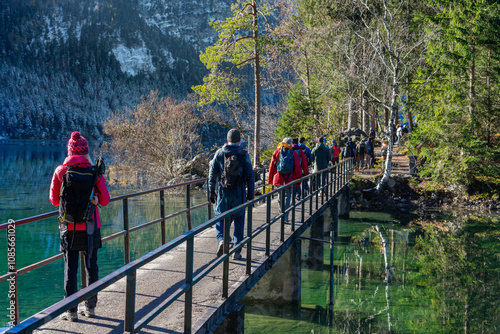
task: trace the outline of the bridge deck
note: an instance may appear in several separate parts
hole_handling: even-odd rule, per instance
[[[137,321],[153,310],[162,302],[175,293],[184,284],[186,255],[185,244],[180,246],[146,265],[137,271],[135,320]],[[126,277],[99,293],[95,319],[90,319],[79,315],[79,321],[73,323],[55,319],[36,330],[37,333],[124,333]],[[192,321],[194,325],[203,315],[217,307],[222,298],[222,262],[217,268],[205,277],[193,289],[193,314]],[[171,305],[150,323],[142,329],[140,333],[182,333],[184,329],[184,303],[182,298]],[[199,274],[217,259],[215,255],[217,247],[215,236],[215,228],[210,228],[194,239],[194,276]],[[246,246],[241,253],[243,258],[238,261],[230,260],[229,295],[245,280]],[[256,269],[265,257],[265,233],[261,233],[252,243],[252,271]],[[254,207],[253,214],[253,231],[266,224],[266,203]],[[280,221],[271,226],[271,254],[280,244]],[[279,214],[277,199],[273,199],[271,207],[271,218]],[[300,227],[301,207],[297,205],[296,212],[296,229]],[[285,240],[292,234],[291,225],[285,225]],[[309,217],[309,203],[305,202],[305,222]],[[315,200],[313,196],[313,212],[316,205]],[[293,217],[290,211],[290,222]],[[105,261],[102,257],[99,261]]]

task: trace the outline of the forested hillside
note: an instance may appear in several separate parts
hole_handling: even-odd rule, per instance
[[[114,111],[138,104],[141,95],[147,95],[151,90],[158,89],[161,94],[185,98],[191,86],[200,82],[206,71],[199,60],[199,53],[215,39],[215,31],[209,26],[208,21],[224,18],[229,11],[230,2],[226,0],[177,1],[157,0],[116,0],[94,1],[61,0],[55,1],[0,0],[0,137],[19,138],[66,138],[69,130],[78,128],[90,138],[102,138],[102,123]]]

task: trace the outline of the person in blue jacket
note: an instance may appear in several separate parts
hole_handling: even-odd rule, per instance
[[[248,152],[241,147],[241,133],[236,129],[231,129],[227,135],[227,143],[215,153],[214,158],[210,161],[208,188],[210,195],[210,200],[214,205],[216,202],[215,216],[232,209],[254,198],[254,174],[250,158]],[[235,245],[243,240],[245,210],[242,210],[231,216],[231,222],[234,222],[233,244]],[[216,236],[218,244],[217,257],[220,257],[223,253],[224,219],[216,223]],[[237,260],[241,259],[241,249],[233,254],[233,259]]]

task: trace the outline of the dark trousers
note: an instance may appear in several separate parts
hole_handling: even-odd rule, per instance
[[[68,297],[77,292],[77,277],[79,262],[79,251],[64,251],[64,281],[65,297]],[[86,280],[87,286],[97,281],[98,279],[97,252],[97,248],[94,248],[90,261],[90,267],[87,259],[88,255],[84,251],[84,258],[86,270]],[[97,294],[85,301],[85,305],[90,308],[95,308],[97,303]],[[69,312],[76,312],[78,308],[72,307]]]

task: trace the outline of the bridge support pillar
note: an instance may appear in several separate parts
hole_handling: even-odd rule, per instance
[[[317,268],[322,266],[323,264],[324,243],[321,241],[310,240],[309,243],[307,258],[306,263],[309,269]],[[315,222],[313,222],[310,228],[310,235],[311,239],[323,240],[324,228],[324,224],[325,220],[322,214]]]
[[[342,191],[339,198],[339,215],[337,215],[341,218],[349,218],[350,208],[350,200],[349,189],[349,185],[347,185]]]
[[[245,298],[251,301],[272,301],[277,304],[289,304],[300,305],[301,301],[301,241],[297,240],[278,260],[273,266],[258,282],[248,293]]]
[[[325,227],[324,236],[330,236],[330,232],[333,231],[335,236],[339,235],[338,234],[338,228],[339,206],[339,201],[337,197],[335,197],[330,204],[329,209],[324,212],[326,222],[330,222],[327,227],[326,225]]]
[[[245,309],[243,304],[236,304],[235,308],[229,314],[217,328],[213,333],[216,334],[244,334],[244,317]]]

